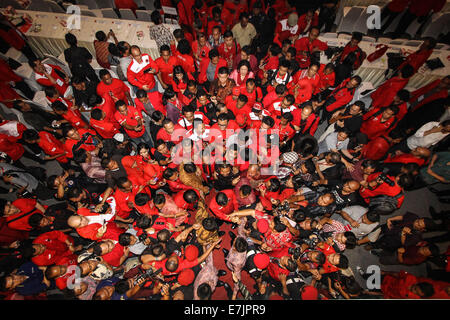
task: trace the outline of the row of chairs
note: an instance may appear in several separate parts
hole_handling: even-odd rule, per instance
[[[430,19],[425,25],[420,35],[417,34],[421,25],[417,20],[413,21],[404,32],[405,35],[411,39],[429,37],[427,36],[437,37],[441,34],[445,34],[450,31],[450,12],[436,13],[433,19]],[[341,19],[337,26],[336,33],[350,33],[357,31],[367,35],[369,30],[367,26],[367,21],[370,16],[367,12],[367,7],[359,6],[352,7],[347,7],[343,8],[343,14]],[[385,34],[395,31],[396,28],[404,13],[402,13],[396,17],[386,30]]]

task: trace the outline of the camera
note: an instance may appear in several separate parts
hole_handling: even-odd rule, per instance
[[[144,242],[148,237],[148,235],[145,231],[144,233],[138,236],[139,243],[140,242]]]
[[[134,285],[136,285],[142,280],[143,280],[147,281],[151,279],[155,279],[158,274],[162,271],[162,268],[160,268],[155,271],[154,271],[151,269],[146,270],[145,272],[137,276],[134,280]]]

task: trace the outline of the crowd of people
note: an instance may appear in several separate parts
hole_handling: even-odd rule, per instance
[[[399,299],[450,298],[448,253],[438,247],[449,240],[449,211],[438,212],[430,206],[430,219],[411,211],[399,216],[395,211],[402,207],[407,192],[428,187],[444,205],[449,203],[448,193],[435,186],[450,182],[449,153],[450,114],[448,94],[450,75],[410,92],[404,88],[432,54],[437,39],[425,38],[420,48],[395,66],[387,79],[362,100],[354,101],[355,94],[364,79],[355,74],[367,55],[358,47],[363,35],[355,32],[346,46],[337,51],[318,39],[322,28],[331,28],[337,1],[321,1],[319,13],[294,1],[176,0],[181,28],[167,34],[158,9],[152,15],[161,56],[155,59],[125,39],[117,39],[113,32],[96,32],[95,54],[80,46],[72,33],[65,34],[68,47],[63,53],[71,73],[36,56],[13,22],[3,15],[0,25],[0,40],[23,52],[49,104],[45,108],[29,102],[36,93],[15,71],[18,62],[0,59],[0,102],[21,114],[30,128],[17,120],[0,119],[0,171],[4,185],[0,199],[0,298],[7,300],[77,299],[84,300],[210,300],[223,287],[229,300],[291,300],[389,298]],[[350,265],[347,253],[360,245],[380,260],[381,288],[369,289],[359,283],[371,275]],[[415,266],[429,261],[437,265],[425,278],[403,271],[395,273],[382,269],[388,265]],[[103,69],[98,72],[90,66],[94,56]],[[329,54],[330,64],[320,64],[320,54]],[[431,237],[428,232],[442,233]]]

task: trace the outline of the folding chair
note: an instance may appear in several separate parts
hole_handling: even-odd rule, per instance
[[[150,22],[151,22],[151,17],[149,12],[145,10],[136,10],[137,20],[141,21]]]
[[[121,17],[121,19],[130,20],[136,20],[136,17],[132,11],[133,10],[127,9],[121,9],[119,10]]]
[[[89,10],[83,9],[85,10],[81,10],[81,15],[83,16],[87,16],[96,17],[95,13]]]
[[[351,9],[344,16],[341,22],[338,26],[336,32],[339,33],[352,33],[354,29],[356,22],[363,13],[365,9],[365,7],[351,7]]]
[[[51,11],[51,12],[58,13],[66,13],[66,11],[61,8],[58,4],[53,1],[49,0],[44,0],[45,3],[50,7]]]
[[[109,8],[105,8],[107,9],[101,9],[102,16],[105,18],[118,19],[120,19],[114,10],[115,9]]]

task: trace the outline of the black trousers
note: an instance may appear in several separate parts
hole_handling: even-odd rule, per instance
[[[382,22],[385,18],[389,18],[388,19],[382,26],[380,30],[380,33],[384,33],[385,31],[395,19],[398,15],[402,13],[403,12],[394,12],[389,10],[387,5],[383,10],[381,14],[381,20]]]
[[[394,32],[397,37],[401,34],[405,32],[406,30],[415,19],[418,18],[417,16],[413,14],[412,14],[408,9],[402,17],[397,26],[397,27]]]

